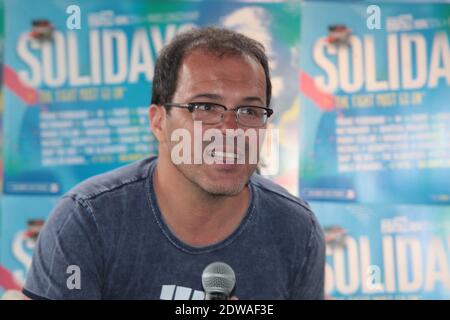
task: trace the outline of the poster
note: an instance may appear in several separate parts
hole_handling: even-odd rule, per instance
[[[32,253],[36,243],[39,232],[52,208],[58,199],[58,196],[44,196],[40,195],[28,196],[24,202],[24,196],[5,196],[2,201],[3,210],[8,214],[3,215],[2,226],[2,252],[0,268],[0,298],[4,295],[11,297],[21,297],[17,293],[22,287],[26,278],[26,273],[31,264]]]
[[[327,299],[450,299],[450,208],[442,206],[380,205],[368,205],[322,202],[310,202],[312,207],[325,231],[325,238],[327,243],[325,292]]]
[[[450,107],[450,4],[380,4],[371,9],[367,3],[348,3],[344,6],[336,3],[318,2],[306,2],[303,8],[300,86],[302,101],[301,121],[300,180],[301,195],[309,200],[360,203],[396,203],[450,205]]]

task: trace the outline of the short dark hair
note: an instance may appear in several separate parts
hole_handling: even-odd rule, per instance
[[[268,107],[270,104],[272,87],[270,77],[268,61],[263,45],[257,41],[231,30],[215,27],[203,27],[205,28],[193,29],[180,33],[165,47],[161,51],[156,62],[152,88],[152,96],[151,103],[159,105],[170,102],[176,90],[178,74],[182,61],[186,54],[196,49],[203,49],[211,53],[219,56],[228,55],[246,55],[254,59],[261,64],[264,70],[266,83],[266,102]]]

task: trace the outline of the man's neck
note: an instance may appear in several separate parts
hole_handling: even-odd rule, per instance
[[[250,197],[250,192],[247,185],[237,196],[218,196],[209,194],[191,182],[176,168],[170,163],[163,161],[158,161],[153,178],[154,187],[159,206],[165,221],[171,230],[178,238],[192,246],[207,246],[222,240],[232,233],[239,225],[247,210]]]

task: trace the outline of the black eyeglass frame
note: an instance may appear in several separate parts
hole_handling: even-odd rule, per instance
[[[189,110],[189,112],[193,114],[194,110],[199,108],[200,105],[212,105],[224,108],[224,111],[221,115],[221,120],[217,122],[208,124],[215,124],[220,123],[223,119],[224,113],[227,111],[235,111],[236,120],[239,124],[248,127],[250,127],[239,122],[238,113],[239,109],[248,108],[248,107],[262,109],[267,112],[267,117],[264,123],[259,126],[254,127],[263,127],[267,122],[269,118],[274,112],[272,108],[258,106],[248,105],[237,106],[231,109],[229,109],[225,106],[218,103],[208,102],[193,102],[189,103],[164,103],[163,106],[167,107],[171,107],[184,108]]]

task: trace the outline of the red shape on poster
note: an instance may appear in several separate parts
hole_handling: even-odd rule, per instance
[[[319,88],[317,86],[314,80],[311,76],[304,72],[300,72],[299,79],[300,77],[300,91],[307,97],[315,103],[318,107],[324,111],[332,111],[335,107],[335,100],[334,96],[328,93],[324,92]]]
[[[38,100],[38,92],[33,88],[23,83],[14,69],[4,64],[4,80],[6,87],[10,90],[16,95],[24,102],[29,105],[37,104]]]
[[[0,287],[4,288],[6,290],[21,290],[21,286],[17,284],[12,274],[9,270],[4,267],[0,265]]]

